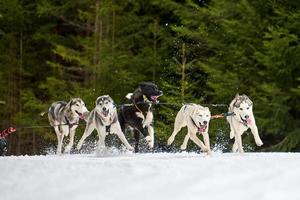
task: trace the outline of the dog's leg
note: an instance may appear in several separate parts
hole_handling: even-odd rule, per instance
[[[181,150],[186,150],[189,138],[190,138],[189,134],[186,134],[185,139],[184,137],[184,142],[183,143],[180,147]]]
[[[232,123],[232,116],[228,116],[227,119],[228,122],[230,126],[230,139],[233,139],[235,135],[234,130]]]
[[[188,134],[189,134],[191,140],[203,150],[201,151],[208,152],[209,150],[203,143],[196,135],[196,132],[192,132],[191,130],[188,130]]]
[[[237,142],[235,141],[232,148],[232,152],[235,153],[237,152],[238,148]]]
[[[204,141],[205,146],[208,148],[208,152],[211,152],[210,145],[209,135],[208,132],[203,132],[205,133],[202,133]]]
[[[255,140],[256,145],[258,146],[262,146],[263,144],[263,143],[258,133],[258,129],[256,125],[254,124],[255,125],[251,125],[250,128]]]
[[[242,136],[241,136],[242,134],[240,130],[238,130],[240,129],[236,127],[235,129],[234,127],[235,137],[235,141],[238,147],[238,151],[239,153],[243,153],[244,152],[242,144]]]
[[[138,130],[134,130],[135,145],[135,150],[134,148],[135,153],[138,153],[139,151],[139,147],[140,133]]]
[[[89,125],[88,123],[85,129],[84,133],[81,138],[77,145],[77,149],[80,150],[84,141],[92,132],[95,128],[95,126],[90,123]]]
[[[152,125],[153,124],[150,125],[147,127],[149,135],[150,138],[147,140],[150,150],[151,149],[154,147],[154,129]],[[145,138],[147,139],[147,137]]]
[[[111,131],[115,133],[126,147],[128,150],[132,151],[133,149],[133,148],[128,142],[124,134],[121,129],[120,125],[118,122],[111,125]]]
[[[98,145],[100,151],[103,149],[105,149],[105,142],[106,134],[106,130],[105,126],[103,126],[97,125],[96,128],[98,135],[99,138]]]
[[[65,153],[70,153],[71,150],[74,143],[75,129],[76,131],[77,126],[73,126],[70,130],[70,139],[69,143],[65,148]]]
[[[182,120],[183,120],[180,113],[178,113],[175,120],[173,133],[172,133],[167,142],[167,145],[171,145],[174,141],[177,134],[181,129],[182,127]]]
[[[63,154],[62,153],[62,144],[64,136],[64,134],[60,133],[58,133],[57,136],[58,143],[57,150],[56,154],[59,155]]]
[[[61,128],[58,128],[58,133],[60,134],[57,134],[58,142],[57,154],[59,155],[63,154],[62,153],[63,139],[66,134],[69,130],[69,126],[63,125],[59,127]],[[60,129],[60,132],[59,130]]]

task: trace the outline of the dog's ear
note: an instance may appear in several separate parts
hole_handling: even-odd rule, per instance
[[[138,87],[143,87],[147,85],[147,82],[140,82],[138,85]]]
[[[97,106],[101,97],[98,97],[95,102],[96,107]]]
[[[114,101],[108,94],[107,97],[108,98],[110,102],[114,104]]]
[[[240,97],[239,93],[236,93],[235,98],[236,99],[238,99]]]
[[[250,107],[251,105],[252,107],[253,103],[247,95],[243,94],[242,96],[243,96],[246,102]]]
[[[204,107],[205,111],[206,111],[210,113],[210,109],[208,107]]]
[[[193,106],[192,107],[192,113],[191,111],[192,116],[195,115],[196,115],[196,113],[199,108],[199,107],[195,105]]]

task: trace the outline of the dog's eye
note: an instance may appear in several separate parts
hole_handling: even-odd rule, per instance
[[[240,108],[240,110],[243,110],[243,108]]]
[[[247,107],[247,110],[249,110],[249,107]]]
[[[108,104],[108,102],[105,103]]]
[[[81,106],[78,104],[76,104],[76,106]]]
[[[202,117],[202,115],[199,116]]]

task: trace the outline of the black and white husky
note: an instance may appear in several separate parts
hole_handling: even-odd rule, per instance
[[[235,138],[235,141],[232,150],[234,152],[244,152],[242,145],[242,135],[246,130],[250,129],[254,137],[256,145],[258,146],[262,146],[263,144],[262,140],[260,138],[253,113],[253,102],[247,97],[249,96],[236,94],[235,98],[234,98],[230,104],[229,108],[229,112],[233,112],[235,114],[227,117],[227,121],[229,122],[230,126],[230,139]]]
[[[84,101],[80,98],[72,98],[68,103],[63,101],[54,102],[50,107],[48,111],[48,117],[50,125],[53,126],[54,129],[56,133],[58,142],[57,150],[57,154],[61,154],[62,150],[62,144],[64,136],[68,136],[70,133],[70,139],[69,143],[65,148],[65,152],[70,152],[74,142],[75,131],[78,126],[79,120],[80,119],[85,119],[89,112],[85,106]]]
[[[186,135],[182,145],[180,146],[181,150],[185,150],[187,147],[188,140],[190,139],[198,146],[202,149],[202,151],[210,153],[210,144],[208,131],[209,127],[209,123],[211,118],[211,114],[209,108],[196,104],[187,104],[183,106],[177,114],[175,119],[174,128],[173,132],[169,138],[167,144],[170,145],[172,144],[177,134],[183,127],[187,127],[188,131]],[[197,137],[197,133],[202,134],[204,139],[204,143]]]
[[[99,138],[98,144],[99,150],[105,148],[105,138],[107,134],[112,133],[117,135],[123,143],[129,150],[133,150],[133,149],[126,139],[122,131],[118,120],[117,111],[116,107],[113,100],[112,99],[109,95],[104,95],[97,98],[95,107],[91,112],[88,118],[86,127],[84,133],[81,138],[77,146],[78,151],[81,148],[84,141],[92,132],[95,128],[97,130]]]
[[[137,88],[134,92],[127,95],[128,103],[131,105],[121,107],[119,114],[119,119],[123,133],[128,126],[133,131],[135,140],[135,152],[139,152],[139,145],[140,133],[145,137],[149,147],[151,150],[154,146],[154,137],[153,118],[153,114],[151,109],[152,103],[157,103],[159,96],[164,95],[162,91],[158,89],[157,85],[151,82],[140,82]]]

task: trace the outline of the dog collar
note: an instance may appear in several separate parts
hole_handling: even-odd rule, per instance
[[[201,134],[204,133],[198,130],[201,128],[199,128],[191,116],[190,117],[193,124],[197,129],[197,132]]]
[[[151,101],[149,101],[147,97],[145,96],[147,95],[143,95],[143,98],[144,102],[149,103],[151,103]]]

